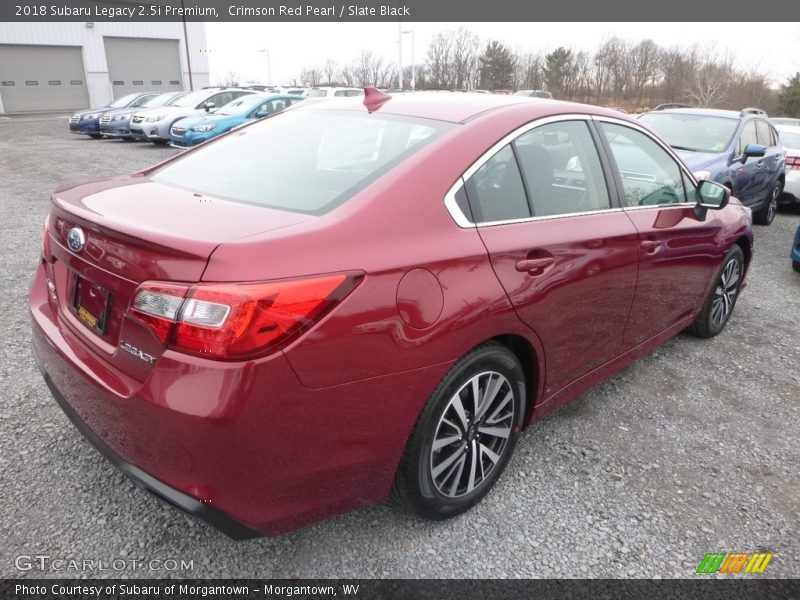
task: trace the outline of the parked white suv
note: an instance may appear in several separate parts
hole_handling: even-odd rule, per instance
[[[334,87],[321,86],[319,87],[307,88],[305,96],[309,98],[318,97],[339,97],[364,96],[364,90],[360,88]]]

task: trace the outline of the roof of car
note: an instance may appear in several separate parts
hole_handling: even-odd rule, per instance
[[[780,124],[775,124],[775,129],[781,132],[800,134],[800,126],[796,126]]]
[[[676,114],[699,115],[721,117],[735,119],[739,120],[744,117],[738,111],[721,109],[691,108],[677,108],[673,109],[664,109],[652,112],[647,114]],[[752,115],[755,116],[762,116],[760,115]]]
[[[555,100],[496,94],[415,92],[388,96],[389,99],[372,109],[384,114],[415,117],[458,123],[463,123],[487,112],[518,105],[537,106],[537,113],[533,117],[569,112],[612,116],[623,119],[627,116],[615,111],[599,107]],[[311,105],[302,103],[296,105],[298,109],[309,108],[320,109],[359,110],[368,111],[363,97],[331,99]]]

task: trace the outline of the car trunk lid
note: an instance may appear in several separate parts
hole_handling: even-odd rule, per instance
[[[84,341],[127,375],[143,381],[165,349],[150,330],[128,314],[128,308],[139,285],[144,281],[197,282],[201,279],[210,255],[219,244],[276,229],[290,227],[307,220],[308,216],[207,197],[184,189],[152,181],[141,174],[106,180],[60,191],[54,194],[49,222],[50,248],[47,270],[57,292],[61,320]],[[73,234],[75,245],[70,245],[70,231],[79,231]]]

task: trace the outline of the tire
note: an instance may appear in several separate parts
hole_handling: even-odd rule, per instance
[[[800,261],[792,261],[792,266],[793,270],[799,273],[800,273]]]
[[[753,213],[753,220],[755,224],[766,226],[771,225],[778,208],[778,199],[780,198],[782,191],[782,186],[779,180],[770,192],[767,202],[758,210]]]
[[[495,342],[488,342],[474,349],[455,364],[432,393],[413,430],[398,468],[391,494],[392,502],[421,517],[434,520],[443,520],[465,512],[480,501],[489,491],[503,472],[516,444],[524,418],[526,386],[523,370],[515,355],[507,347]],[[477,405],[483,416],[476,420],[473,400],[476,380],[479,398],[486,392],[494,392],[486,405]]]
[[[734,309],[741,287],[744,263],[744,255],[742,250],[738,245],[734,245],[727,254],[714,280],[714,284],[708,295],[698,316],[689,328],[689,332],[701,338],[709,338],[718,335],[724,328]]]

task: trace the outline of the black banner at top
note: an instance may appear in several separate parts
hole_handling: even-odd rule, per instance
[[[245,22],[249,21],[278,22],[359,22],[382,21],[433,22],[485,22],[626,21],[697,21],[710,23],[733,22],[774,21],[778,14],[783,22],[800,20],[800,2],[769,0],[755,4],[741,0],[671,0],[667,2],[643,2],[639,0],[572,0],[568,2],[541,0],[464,0],[437,1],[424,0],[1,0],[0,5],[0,21],[19,22],[54,21],[104,21],[127,22],[168,21]]]

